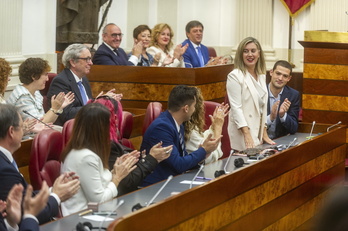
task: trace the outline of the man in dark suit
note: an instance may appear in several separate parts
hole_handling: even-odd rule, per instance
[[[187,49],[183,56],[184,57],[185,67],[191,68],[208,66],[222,64],[226,64],[226,60],[221,57],[209,57],[208,48],[202,44],[204,26],[201,22],[195,20],[188,22],[185,29],[187,38],[182,44],[182,46],[189,44]]]
[[[168,176],[181,174],[186,171],[193,168],[207,157],[216,149],[222,137],[212,139],[210,134],[204,141],[199,149],[189,154],[186,151],[184,139],[184,129],[183,122],[189,120],[195,110],[197,89],[194,87],[180,85],[173,88],[170,94],[168,102],[168,108],[165,112],[161,113],[159,117],[155,119],[147,129],[144,135],[141,147],[141,150],[146,149],[147,153],[148,153],[152,146],[162,141],[164,147],[171,145],[173,145],[173,149],[170,156],[166,159],[159,163],[152,173],[145,178],[142,185],[145,186],[158,182],[167,178]]]
[[[299,107],[300,99],[299,92],[286,85],[291,79],[292,72],[292,68],[291,64],[284,60],[280,60],[275,63],[273,68],[270,72],[271,80],[268,86],[269,96],[269,101],[267,109],[268,116],[267,119],[267,129],[269,137],[273,139],[289,134],[293,134],[297,132],[298,126]]]
[[[12,105],[0,104],[0,180],[1,184],[0,191],[0,200],[5,201],[11,188],[16,184],[21,184],[26,190],[27,186],[27,183],[19,171],[16,163],[12,155],[21,145],[21,142],[23,134],[23,122],[16,108]],[[58,215],[58,209],[60,202],[68,199],[78,191],[80,187],[79,180],[77,179],[72,179],[72,175],[70,173],[64,174],[57,178],[53,185],[47,205],[37,216],[38,221],[42,224],[49,221],[54,217]]]
[[[24,190],[23,185],[19,184],[14,185],[10,191],[7,198],[6,202],[0,201],[0,231],[6,231],[15,230],[38,231],[39,229],[38,221],[35,216],[45,207],[49,197],[49,190],[45,181],[39,193],[32,197],[32,187],[28,186],[25,195],[23,199],[23,192]],[[6,217],[3,217],[3,212],[7,211],[6,212]],[[22,206],[23,208],[23,217],[22,214]],[[20,227],[17,226],[20,222]]]
[[[55,123],[57,125],[63,126],[65,122],[75,117],[76,114],[81,107],[86,104],[88,100],[92,98],[92,93],[90,85],[88,80],[86,76],[90,71],[90,69],[93,64],[91,60],[91,54],[89,50],[85,45],[79,44],[73,44],[68,46],[64,52],[62,59],[62,62],[65,67],[66,68],[53,79],[51,84],[47,95],[50,108],[51,106],[51,99],[53,95],[57,95],[61,92],[64,92],[66,94],[69,92],[73,92],[75,96],[75,100],[62,111],[54,113],[59,115]]]
[[[93,63],[97,65],[120,65],[137,66],[141,53],[142,53],[143,45],[141,41],[139,43],[135,44],[132,50],[132,54],[129,58],[125,52],[120,46],[122,39],[123,35],[119,27],[113,23],[109,23],[104,27],[102,36],[103,38],[103,42],[98,48],[93,57]]]

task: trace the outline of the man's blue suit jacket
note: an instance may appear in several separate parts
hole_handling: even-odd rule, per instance
[[[183,151],[181,147],[180,142],[179,134],[177,130],[175,122],[168,110],[162,113],[161,113],[159,117],[155,119],[147,129],[144,135],[141,147],[141,150],[147,149],[146,150],[147,155],[153,146],[161,141],[163,142],[162,146],[165,147],[173,144],[173,149],[169,158],[160,162],[152,173],[145,178],[143,182],[143,187],[166,179],[171,175],[175,176],[176,175],[184,173],[184,172],[197,166],[198,163],[205,159],[206,153],[205,149],[201,147],[197,150],[191,153],[184,156],[182,155]],[[182,132],[185,126],[181,125],[181,130]]]
[[[4,153],[0,152],[0,180],[1,184],[0,191],[0,200],[6,201],[8,194],[12,187],[16,184],[22,184],[26,191],[27,183],[23,177],[18,171],[11,163]],[[57,216],[59,211],[59,206],[56,200],[53,196],[50,196],[46,206],[43,211],[40,212],[37,217],[40,224],[42,224],[51,221],[53,217]],[[37,193],[34,191],[33,196]]]
[[[199,59],[196,51],[189,39],[186,39],[182,44],[183,46],[187,44],[189,44],[189,45],[186,51],[183,56],[184,57],[185,67],[190,67],[188,68],[197,67],[201,67]],[[203,57],[204,61],[204,65],[206,65],[210,58],[209,55],[208,48],[202,44],[200,44]]]
[[[128,60],[127,54],[125,52],[121,47],[117,49],[119,56],[118,56],[109,48],[103,43],[102,43],[97,50],[93,56],[92,62],[96,65],[123,65],[134,66],[134,64]]]
[[[63,114],[59,115],[55,123],[57,125],[63,126],[65,122],[75,117],[77,113],[83,105],[83,101],[80,92],[79,88],[73,75],[69,69],[65,68],[64,70],[55,77],[53,79],[50,86],[49,90],[47,94],[48,102],[51,108],[51,99],[53,95],[57,95],[61,92],[67,93],[71,91],[75,96],[75,100],[63,110]],[[90,99],[92,98],[92,94],[90,85],[88,80],[85,76],[81,79],[87,94]]]
[[[298,128],[298,119],[300,107],[299,108],[300,103],[300,99],[299,92],[296,90],[288,86],[283,87],[283,92],[280,99],[280,105],[284,102],[285,98],[289,98],[288,99],[291,103],[290,107],[287,112],[287,116],[285,121],[283,124],[280,120],[279,116],[277,116],[276,121],[276,133],[275,131],[276,138],[287,135],[288,133],[293,134],[297,132]],[[267,109],[267,113],[269,116],[270,112],[270,106],[268,102]],[[278,109],[278,111],[280,107],[279,105]]]

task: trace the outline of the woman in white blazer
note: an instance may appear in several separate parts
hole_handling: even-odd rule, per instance
[[[104,105],[94,103],[86,105],[80,109],[75,118],[72,134],[68,143],[62,154],[62,161],[61,172],[74,171],[80,180],[80,190],[72,197],[61,204],[62,212],[64,216],[80,211],[87,208],[89,202],[93,202],[100,203],[111,199],[117,196],[118,192],[117,187],[120,181],[132,171],[136,168],[135,163],[139,160],[135,156],[129,155],[124,155],[116,160],[111,172],[108,168],[108,163],[110,152],[110,136],[109,132],[110,126],[110,112]]]
[[[260,145],[264,141],[270,144],[275,144],[268,136],[266,126],[268,95],[266,84],[266,67],[263,50],[260,44],[255,38],[248,37],[243,40],[240,43],[237,50],[234,63],[234,70],[228,75],[226,88],[230,106],[228,129],[229,136],[232,150],[233,149],[240,151]]]

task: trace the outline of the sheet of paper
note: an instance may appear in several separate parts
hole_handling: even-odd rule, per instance
[[[205,181],[192,181],[194,182],[188,180],[184,180],[179,183],[184,184],[186,184],[190,185],[191,183],[192,182],[192,185],[200,185],[205,183]]]
[[[103,220],[108,221],[113,221],[114,219],[109,217],[109,218],[104,217],[106,216],[92,215],[86,215],[88,216],[83,216],[83,218],[94,221],[105,221]]]

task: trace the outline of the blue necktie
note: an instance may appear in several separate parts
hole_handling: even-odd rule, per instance
[[[181,133],[182,129],[182,127],[179,132],[180,145],[181,147],[183,156],[185,156],[186,155],[186,151],[185,144],[182,132]]]
[[[201,47],[199,46],[197,46],[197,52],[201,67],[204,67],[204,63],[203,56],[201,51]]]
[[[83,101],[83,105],[85,105],[87,102],[87,96],[83,85],[81,81],[77,82],[81,96]]]

